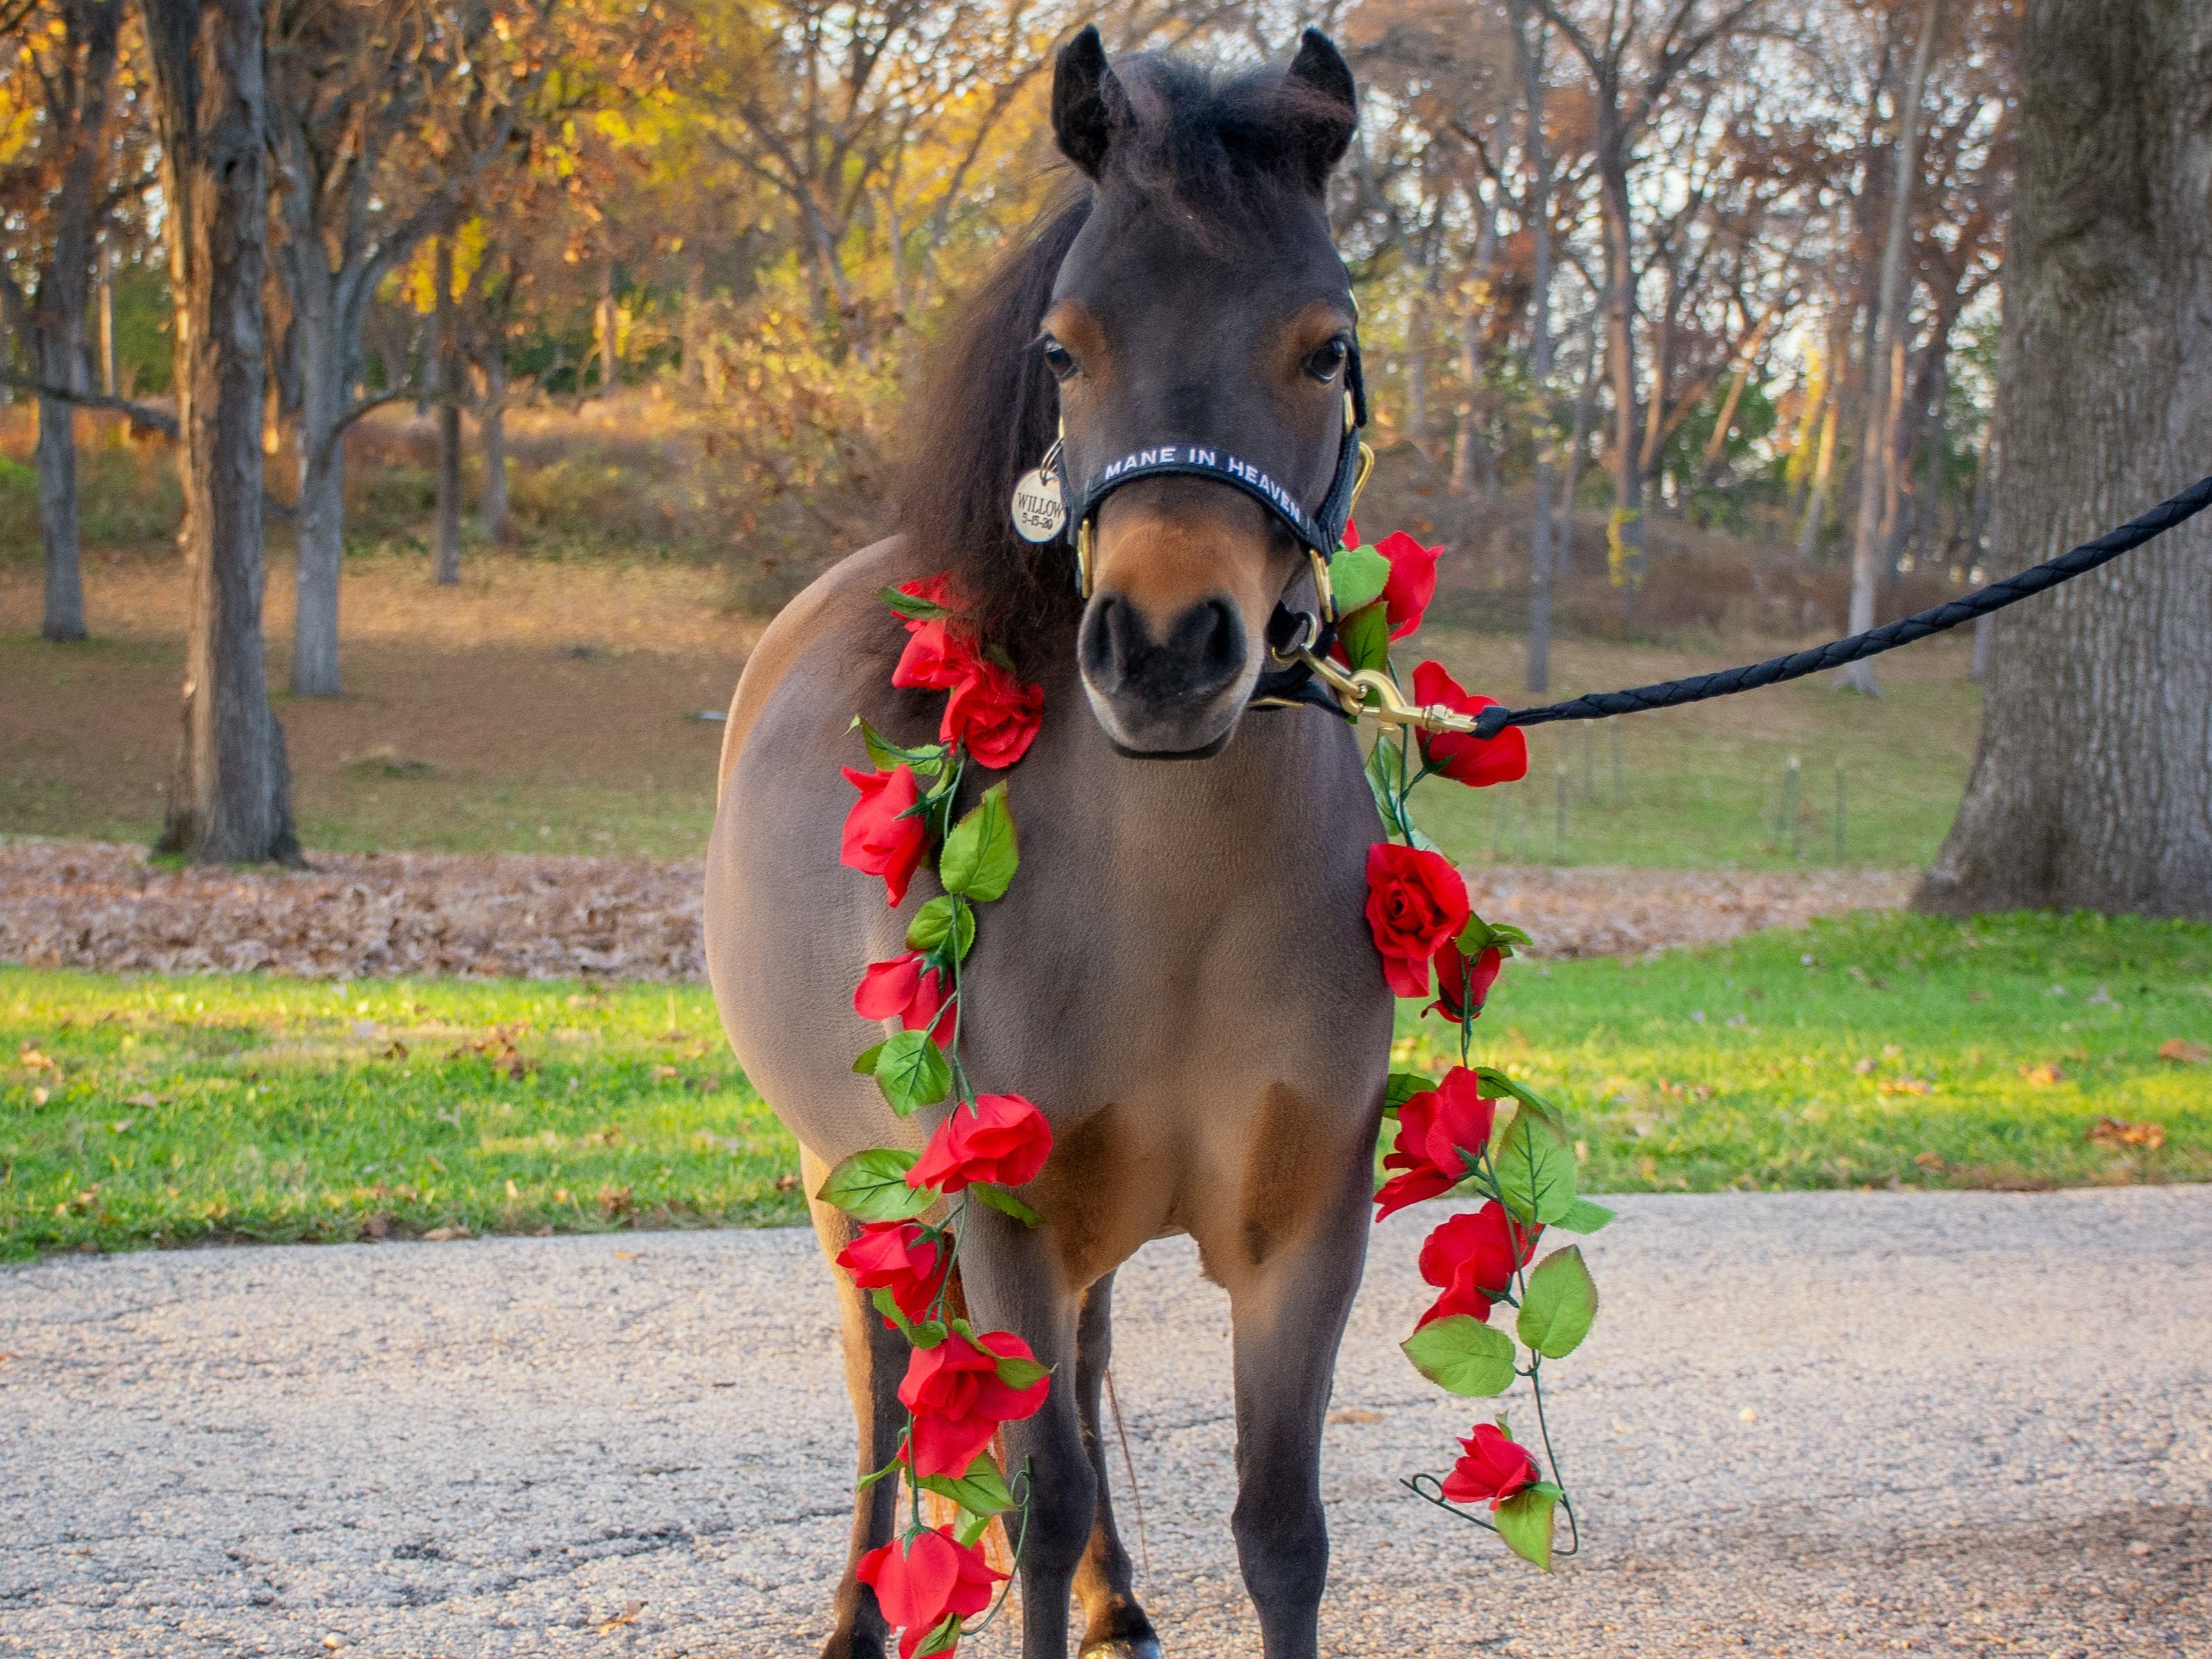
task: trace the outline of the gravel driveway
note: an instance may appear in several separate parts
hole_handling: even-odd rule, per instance
[[[217,1250],[62,1261],[0,1272],[0,1654],[809,1656],[817,1643],[845,1531],[851,1452],[823,1271],[807,1233],[769,1231]],[[1585,1552],[1547,1580],[1397,1487],[1401,1474],[1438,1467],[1472,1413],[1422,1384],[1393,1349],[1426,1299],[1411,1267],[1422,1220],[1405,1216],[1382,1229],[1343,1358],[1323,1475],[1336,1547],[1322,1651],[1361,1656],[1970,1653],[2212,1656],[2212,1188],[2054,1194],[1634,1197],[1588,1250],[1607,1303],[1590,1342],[1558,1370],[1555,1431],[1586,1520]],[[1121,1279],[1116,1375],[1147,1520],[1146,1593],[1176,1659],[1256,1655],[1228,1537],[1231,1443],[1224,1301],[1177,1240],[1148,1247]],[[999,1629],[969,1651],[1006,1655]]]

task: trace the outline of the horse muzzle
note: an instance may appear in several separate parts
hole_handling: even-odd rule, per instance
[[[1125,753],[1139,757],[1200,758],[1218,751],[1230,737],[1250,694],[1259,668],[1254,640],[1236,605],[1226,594],[1212,596],[1163,617],[1125,594],[1100,589],[1087,605],[1079,637],[1079,666],[1093,710],[1109,738]]]

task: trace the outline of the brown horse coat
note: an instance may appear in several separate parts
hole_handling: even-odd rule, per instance
[[[1311,708],[1241,714],[1252,662],[1229,655],[1297,579],[1304,558],[1243,498],[1206,483],[1157,479],[1109,497],[1100,523],[1099,590],[1087,605],[1008,603],[1006,641],[1047,695],[1042,732],[1007,779],[1022,866],[1005,898],[984,908],[965,977],[961,1042],[977,1086],[1034,1100],[1053,1124],[1054,1156],[1023,1195],[1044,1218],[1035,1231],[972,1206],[962,1248],[963,1293],[981,1328],[1015,1330],[1056,1373],[1046,1408],[1006,1431],[1010,1469],[1031,1462],[1035,1498],[1022,1570],[1024,1659],[1062,1656],[1071,1587],[1086,1613],[1085,1652],[1158,1654],[1114,1528],[1097,1440],[1112,1272],[1147,1239],[1183,1231],[1231,1300],[1240,1491],[1234,1529],[1270,1659],[1310,1659],[1326,1561],[1317,1455],[1336,1347],[1361,1269],[1392,1009],[1364,922],[1365,848],[1380,836],[1352,729]],[[878,882],[839,865],[840,826],[854,795],[838,767],[864,763],[855,714],[901,744],[933,741],[942,699],[890,686],[904,633],[877,590],[947,568],[949,552],[900,535],[848,557],[803,592],[765,632],[732,702],[707,876],[707,959],[723,1024],[748,1076],[801,1142],[809,1193],[839,1159],[872,1145],[920,1148],[944,1108],[899,1121],[850,1061],[884,1032],[853,1012],[852,990],[866,963],[897,955],[910,913],[938,890],[926,871],[896,913]],[[1071,437],[1183,357],[1146,370],[1115,284],[1098,281],[1139,222],[1114,222],[1115,174],[1093,155],[1098,183],[1089,231],[1117,230],[1103,253],[1060,234],[1055,296],[1030,283],[1026,329],[1075,305],[1093,318],[1082,398],[1062,382]],[[1306,477],[1332,455],[1340,391],[1298,379],[1319,300],[1287,276],[1279,295],[1240,275],[1235,254],[1222,258],[1211,302],[1220,317],[1256,316],[1243,352],[1289,351],[1279,394]],[[862,1470],[892,1455],[906,1347],[839,1274]],[[1162,710],[1199,743],[1206,720],[1234,737],[1209,758],[1171,760],[1125,751],[1102,721]],[[827,1654],[882,1653],[882,1620],[848,1567]],[[1205,605],[1206,699],[1179,689],[1164,617]],[[1134,653],[1127,695],[1075,633],[1116,604],[1130,608],[1097,651]],[[853,1557],[891,1536],[892,1481],[858,1502]],[[1055,107],[1109,81],[1103,62],[1063,58]],[[1133,99],[1249,96],[1172,77],[1138,85]],[[817,1202],[813,1216],[829,1254],[852,1237],[850,1219]],[[1061,120],[1062,146],[1082,162],[1081,108]],[[1310,191],[1297,158],[1285,192]],[[993,775],[963,784],[963,806]]]

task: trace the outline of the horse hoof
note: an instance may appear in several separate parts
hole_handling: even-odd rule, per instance
[[[1084,1647],[1079,1659],[1163,1659],[1161,1646],[1154,1637],[1146,1636],[1134,1638],[1118,1638]]]

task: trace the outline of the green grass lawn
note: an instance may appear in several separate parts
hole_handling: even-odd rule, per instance
[[[704,989],[408,981],[339,986],[252,977],[132,978],[0,969],[0,1256],[225,1240],[338,1240],[465,1226],[473,1232],[783,1223],[800,1219],[794,1146],[734,1069]],[[1595,1191],[1856,1187],[2024,1186],[2212,1178],[2212,1066],[2158,1057],[2161,1043],[2212,1043],[2212,927],[2023,915],[1960,924],[1911,917],[1856,918],[1632,966],[1608,961],[1510,966],[1480,1027],[1482,1058],[1524,1077],[1564,1105],[1587,1148],[1585,1187]],[[1440,1031],[1402,1005],[1399,1062],[1441,1067]],[[2163,1146],[2089,1138],[2102,1116],[2160,1127]]]
[[[1764,869],[1848,866],[1916,868],[1932,863],[1955,814],[1980,728],[1980,689],[1970,679],[1971,642],[1945,638],[1882,659],[1882,697],[1839,693],[1826,675],[1711,702],[1595,722],[1566,722],[1529,728],[1530,771],[1523,782],[1472,791],[1431,781],[1413,799],[1417,822],[1462,862]],[[1560,652],[1552,693],[1539,700],[1521,692],[1522,648],[1518,641],[1445,631],[1418,636],[1401,670],[1419,655],[1434,653],[1474,689],[1513,704],[1564,700],[1589,690],[1636,684],[1773,653],[1773,641],[1737,641],[1716,656],[1577,642]]]

